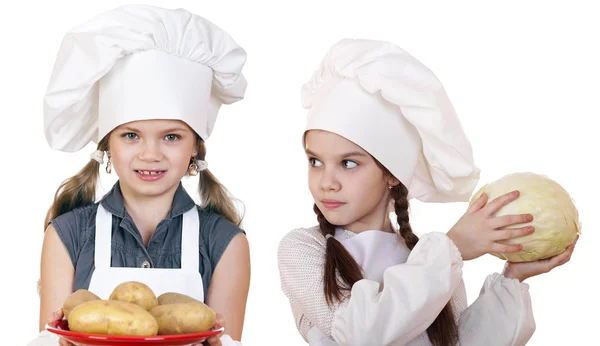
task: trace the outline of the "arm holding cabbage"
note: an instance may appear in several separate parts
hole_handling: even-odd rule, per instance
[[[461,313],[458,325],[461,345],[483,344],[488,345],[526,345],[535,330],[535,325],[529,292],[529,285],[522,282],[531,277],[548,272],[570,260],[581,229],[578,213],[573,201],[566,191],[555,182],[544,176],[531,173],[517,173],[505,176],[498,180],[481,188],[473,197],[470,204],[470,209],[480,203],[482,195],[488,195],[492,198],[515,188],[521,192],[520,198],[502,207],[492,215],[499,218],[518,213],[531,213],[533,217],[525,227],[534,227],[536,231],[521,238],[504,240],[500,242],[508,246],[518,244],[522,245],[522,250],[517,252],[494,251],[492,255],[507,260],[502,274],[495,273],[487,277],[478,299]],[[505,231],[513,231],[510,227]]]

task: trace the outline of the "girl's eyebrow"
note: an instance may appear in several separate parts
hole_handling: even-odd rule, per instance
[[[125,126],[119,129],[120,131],[137,132],[141,132],[137,129],[129,126]]]
[[[308,149],[305,149],[305,153],[311,156],[319,156]]]
[[[162,133],[166,133],[182,131],[186,131],[187,129],[183,127],[172,127],[174,128],[169,128],[161,131]],[[120,131],[135,132],[141,132],[140,130],[129,126],[125,126],[121,128]]]
[[[187,131],[187,129],[182,127],[174,127],[172,128],[171,128],[161,131],[162,133],[177,132],[183,132]]]
[[[367,155],[363,153],[358,151],[351,151],[353,152],[349,152],[342,155],[340,156],[343,158],[354,156],[365,156]]]
[[[362,152],[358,151],[354,151],[346,153],[345,153],[339,156],[342,158],[344,158],[354,156],[366,156],[366,154]],[[313,156],[319,156],[308,149],[305,149],[306,154]]]

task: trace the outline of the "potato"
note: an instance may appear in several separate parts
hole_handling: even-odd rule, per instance
[[[162,305],[178,303],[198,303],[196,302],[203,303],[189,296],[183,294],[172,292],[168,292],[161,295],[157,298],[158,300],[158,305]]]
[[[134,303],[142,307],[146,310],[149,310],[158,305],[158,301],[153,291],[146,285],[143,283],[132,281],[122,283],[116,287],[110,295],[109,300],[115,300]]]
[[[196,302],[192,303],[177,303],[160,305],[150,310],[150,314],[155,318],[158,323],[158,335],[164,335],[198,333],[205,332],[211,329],[216,323],[216,313],[209,307],[201,302]]]
[[[67,318],[72,310],[77,306],[88,301],[96,300],[100,300],[100,298],[91,292],[85,289],[79,289],[70,295],[64,303],[62,308],[63,310],[64,317]]]
[[[140,306],[133,303],[113,300],[97,300],[86,302],[75,307],[71,312],[68,319],[69,330],[82,333],[113,335],[142,336],[153,336],[157,335],[158,329],[158,325],[155,319],[150,313]]]

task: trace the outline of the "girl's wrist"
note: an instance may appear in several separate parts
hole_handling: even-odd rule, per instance
[[[516,274],[515,274],[513,270],[512,270],[509,262],[506,262],[504,269],[502,273],[503,276],[510,279],[516,279],[520,282],[522,282],[525,280]]]

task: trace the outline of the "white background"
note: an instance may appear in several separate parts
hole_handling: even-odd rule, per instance
[[[154,5],[185,8],[203,16],[229,32],[249,53],[245,71],[249,84],[245,101],[222,109],[216,128],[208,142],[208,160],[215,175],[246,205],[245,225],[251,246],[252,276],[243,340],[245,345],[304,345],[296,330],[287,300],[280,291],[275,248],[283,235],[294,227],[316,225],[306,181],[306,162],[300,142],[306,114],[300,104],[300,88],[310,77],[329,47],[344,37],[389,40],[401,46],[432,69],[442,81],[461,118],[474,147],[476,162],[482,170],[481,185],[518,170],[546,174],[564,186],[576,200],[584,230],[571,262],[549,273],[529,280],[537,329],[529,345],[589,345],[597,342],[599,294],[597,186],[598,132],[600,63],[598,11],[573,0],[560,6],[542,2],[505,2],[496,5],[467,2],[368,2],[353,5],[323,1],[243,1],[146,1]],[[81,169],[94,149],[92,145],[73,155],[49,150],[42,129],[42,101],[63,33],[97,14],[126,2],[106,1],[55,1],[4,5],[0,13],[1,58],[0,71],[1,185],[2,196],[1,289],[3,310],[0,341],[2,345],[23,345],[37,334],[39,298],[36,292],[45,213],[60,182]],[[447,231],[464,212],[465,203],[435,205],[412,202],[411,221],[418,236],[429,231]],[[501,270],[503,262],[489,255],[465,264],[464,272],[469,302],[474,301],[487,274]],[[111,187],[116,177],[102,174],[105,192]],[[184,185],[195,190],[195,181],[189,180]]]

